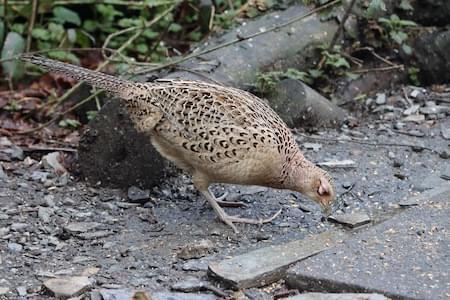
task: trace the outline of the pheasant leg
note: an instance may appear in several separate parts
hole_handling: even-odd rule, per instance
[[[228,195],[229,194],[228,192],[224,192],[221,196],[217,197],[218,196],[215,196],[216,202],[222,207],[245,207],[246,205],[244,202],[240,201],[224,201]],[[208,187],[208,191],[212,194],[210,195],[214,195],[214,194]]]
[[[203,194],[210,204],[221,221],[228,225],[232,228],[235,233],[239,232],[233,223],[261,224],[267,223],[273,220],[281,213],[281,209],[271,217],[266,219],[257,219],[243,218],[235,216],[229,216],[218,203],[217,200],[211,192],[208,189],[200,192]]]

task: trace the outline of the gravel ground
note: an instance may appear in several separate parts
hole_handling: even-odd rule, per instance
[[[166,291],[187,275],[206,279],[205,262],[222,258],[265,246],[302,238],[307,235],[322,232],[339,225],[323,219],[318,206],[296,193],[257,187],[215,186],[214,190],[218,195],[228,190],[230,199],[238,199],[247,205],[243,208],[227,208],[228,213],[248,217],[268,217],[282,207],[282,214],[270,224],[260,226],[238,224],[240,234],[234,234],[231,229],[217,220],[212,210],[195,190],[188,176],[182,175],[170,178],[160,187],[151,191],[144,203],[131,203],[126,191],[90,186],[72,177],[58,177],[36,160],[19,158],[10,162],[2,162],[4,173],[0,172],[0,211],[0,299],[16,299],[20,296],[31,299],[54,299],[43,287],[43,282],[51,278],[84,275],[94,279],[93,288],[108,287],[139,288]],[[339,130],[327,130],[310,135],[298,134],[298,141],[307,157],[317,163],[335,160],[352,160],[354,164],[344,168],[328,168],[335,180],[338,195],[342,195],[338,210],[342,212],[367,212],[375,223],[387,218],[397,211],[400,203],[413,195],[450,180],[449,141],[442,137],[450,126],[450,117],[444,115],[426,115],[427,120],[415,122],[402,121],[404,110],[400,105],[392,104],[395,109],[383,108],[382,99],[376,103],[366,103],[374,113],[355,127],[345,126]],[[413,147],[361,144],[366,143],[392,143],[417,145]],[[1,148],[11,156],[12,145]],[[95,299],[94,293],[85,292],[87,299]],[[191,250],[190,245],[202,246]]]

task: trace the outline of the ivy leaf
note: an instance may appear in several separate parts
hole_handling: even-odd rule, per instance
[[[405,44],[402,45],[402,50],[403,50],[405,54],[410,55],[411,55],[413,51],[412,52],[412,48],[409,45]]]
[[[1,54],[1,59],[4,60],[9,59],[15,56],[23,53],[25,46],[25,39],[19,34],[15,32],[9,32],[6,38]],[[3,70],[4,75],[8,78],[17,79],[21,78],[24,73],[23,63],[18,60],[11,60],[9,61],[4,61],[1,63]]]
[[[81,25],[81,20],[78,14],[72,10],[66,8],[61,6],[58,6],[53,9],[54,20],[60,24],[69,23],[79,26]]]
[[[3,42],[5,35],[5,26],[3,20],[0,20],[0,45],[4,44],[3,43]]]
[[[169,28],[169,31],[172,32],[177,33],[175,32],[180,32],[182,30],[182,26],[181,25],[176,23],[172,23]]]
[[[390,37],[398,44],[400,45],[404,43],[403,42],[407,40],[408,36],[405,32],[401,31],[391,31],[390,33]]]
[[[58,60],[64,61],[68,61],[74,64],[79,64],[80,62],[77,56],[76,56],[72,53],[64,51],[50,51],[52,52],[48,52],[48,56],[51,58]]]
[[[43,28],[34,28],[32,31],[32,36],[33,38],[41,40],[46,41],[50,39],[51,35],[49,31]]]
[[[414,10],[414,9],[411,4],[410,0],[402,0],[400,4],[399,3],[399,8],[403,10],[410,10],[410,11]]]
[[[383,0],[371,0],[371,2],[370,2],[366,12],[367,17],[371,18],[375,16],[377,14],[382,11],[386,11],[386,5]]]
[[[63,119],[65,120],[61,120],[58,125],[61,127],[66,128],[73,128],[73,129],[77,128],[82,124],[78,121],[73,119]]]

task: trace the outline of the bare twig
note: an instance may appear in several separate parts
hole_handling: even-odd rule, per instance
[[[343,17],[336,32],[335,33],[329,45],[328,50],[331,51],[332,51],[340,35],[344,28],[346,22],[348,18],[349,17],[354,5],[356,2],[356,0],[352,0],[347,8]]]
[[[38,0],[32,0],[32,9],[30,19],[28,26],[26,49],[26,52],[29,52],[31,47],[32,39],[32,33],[34,26],[36,18],[38,5]]]
[[[30,147],[21,147],[22,150],[30,152],[36,151],[42,151],[44,152],[51,151],[72,152],[77,152],[77,149],[71,148],[56,147],[44,146],[38,147],[32,146],[28,146]]]
[[[136,75],[148,73],[156,71],[179,64],[192,58],[201,56],[217,50],[252,38],[275,31],[288,26],[303,19],[341,2],[341,0],[334,0],[312,10],[307,13],[293,18],[281,24],[273,26],[265,30],[261,31],[245,36],[240,36],[234,39],[219,45],[206,49],[202,51],[192,53],[178,59],[173,60],[154,68],[146,69],[141,70],[134,73]]]
[[[356,49],[356,51],[363,50],[369,51],[372,55],[381,61],[391,66],[397,66],[396,64],[385,58],[376,53],[374,49],[371,47],[364,47]]]
[[[401,64],[399,65],[390,66],[386,67],[382,67],[366,69],[353,70],[352,72],[355,73],[365,73],[381,71],[389,71],[397,69],[399,69],[403,70],[404,66],[404,65]]]

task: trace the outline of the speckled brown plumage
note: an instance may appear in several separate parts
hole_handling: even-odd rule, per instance
[[[208,189],[210,183],[228,183],[266,186],[300,191],[327,208],[335,196],[330,176],[303,157],[289,129],[277,114],[267,105],[254,95],[238,89],[200,82],[177,80],[161,80],[150,83],[137,83],[79,67],[36,56],[22,56],[23,60],[42,66],[49,70],[81,80],[116,94],[124,99],[130,115],[138,130],[149,134],[155,147],[162,155],[193,176],[194,184],[210,202],[220,219],[236,230],[233,222],[257,223],[272,220],[272,218],[258,221],[229,216],[224,212]]]

